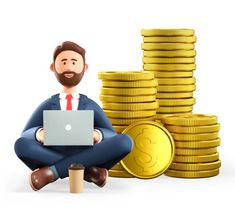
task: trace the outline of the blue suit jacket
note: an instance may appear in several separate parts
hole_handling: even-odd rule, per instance
[[[94,112],[94,129],[99,129],[103,136],[103,140],[116,135],[116,133],[113,128],[112,125],[107,117],[103,111],[99,106],[97,103],[90,99],[86,96],[82,94],[80,94],[80,96],[78,110],[93,110]],[[24,129],[22,133],[22,137],[31,138],[35,138],[37,130],[42,127],[43,127],[43,111],[46,110],[61,110],[60,107],[59,98],[59,94],[55,95],[41,103],[31,116]]]

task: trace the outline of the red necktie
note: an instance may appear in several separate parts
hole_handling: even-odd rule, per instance
[[[66,110],[72,110],[72,100],[73,96],[70,94],[69,93],[66,97],[67,101]]]

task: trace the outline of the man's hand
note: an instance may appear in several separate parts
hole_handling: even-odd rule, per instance
[[[37,131],[36,136],[37,141],[41,143],[42,145],[44,142],[44,132],[43,128],[41,128]]]
[[[93,132],[93,138],[94,144],[95,144],[99,143],[101,138],[99,133],[95,130]]]

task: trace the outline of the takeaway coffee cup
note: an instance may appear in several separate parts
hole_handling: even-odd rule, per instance
[[[84,171],[84,166],[81,164],[74,164],[76,163],[69,165],[69,179],[70,189],[70,193],[80,193],[83,191],[83,187]]]

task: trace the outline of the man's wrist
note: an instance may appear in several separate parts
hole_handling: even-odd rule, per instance
[[[103,136],[100,130],[96,129],[93,130],[96,131],[99,135],[99,140],[96,142],[99,143],[102,141],[103,137]]]

